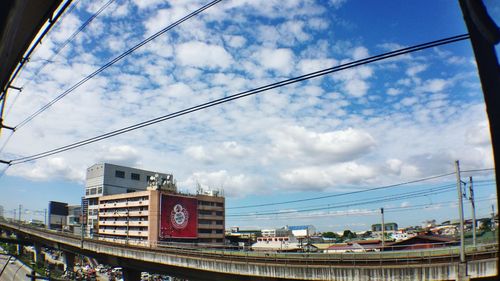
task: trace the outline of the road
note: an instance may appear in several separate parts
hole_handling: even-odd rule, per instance
[[[19,281],[17,280],[27,281],[32,280],[25,275],[31,273],[31,269],[17,260],[7,263],[9,256],[4,254],[0,254],[0,271],[7,264],[7,265],[3,273],[0,277],[0,281]]]

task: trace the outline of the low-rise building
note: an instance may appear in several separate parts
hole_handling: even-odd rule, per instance
[[[287,237],[291,235],[291,231],[289,229],[285,228],[276,228],[274,229],[264,229],[261,231],[263,237]]]
[[[225,199],[216,192],[206,193],[202,192],[195,195],[177,193],[175,188],[155,188],[153,183],[152,188],[142,191],[104,196],[98,198],[99,213],[98,218],[98,238],[118,242],[152,245],[156,245],[165,242],[210,243],[224,244],[225,214]]]

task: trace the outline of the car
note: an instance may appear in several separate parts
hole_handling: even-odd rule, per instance
[[[13,264],[17,261],[15,259],[11,259],[10,261],[9,259],[9,264]]]

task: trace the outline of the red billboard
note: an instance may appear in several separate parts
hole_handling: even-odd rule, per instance
[[[175,238],[197,238],[197,199],[186,197],[162,194],[160,201],[160,239]]]

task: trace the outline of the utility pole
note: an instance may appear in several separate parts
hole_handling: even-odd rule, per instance
[[[456,160],[455,163],[457,182],[458,203],[459,205],[459,218],[460,226],[459,230],[460,234],[460,259],[461,263],[465,263],[465,253],[464,234],[464,220],[463,207],[463,203],[462,199],[463,197],[462,188],[462,184],[460,174],[459,160]]]
[[[472,47],[475,56],[487,113],[490,126],[490,130],[495,166],[496,167],[500,166],[500,110],[498,110],[500,102],[500,68],[494,46],[500,42],[500,30],[497,25],[492,19],[482,1],[478,0],[459,0],[460,5],[466,26],[469,33]],[[500,169],[495,169],[496,179],[500,178]],[[497,195],[500,191],[500,183],[497,181]],[[497,267],[500,265],[497,261]]]
[[[13,217],[14,222],[16,219],[17,213],[16,215],[17,210],[15,208],[13,214],[14,214]]]
[[[381,212],[382,224],[381,223],[382,231],[382,248],[384,248],[385,244],[385,231],[384,214],[384,208],[380,208]]]
[[[476,218],[475,205],[474,198],[473,181],[472,177],[473,176],[469,177],[470,182],[469,187],[469,199],[471,203],[472,219],[473,229],[472,227],[473,235],[473,245],[476,246]]]
[[[19,210],[18,217],[19,217],[18,221],[21,222],[21,214],[22,210],[21,212],[22,206],[23,205],[19,204]]]
[[[495,226],[495,213],[494,204],[491,205],[492,210],[491,225],[492,230]]]
[[[44,224],[47,229],[47,210],[45,207],[44,212]]]

